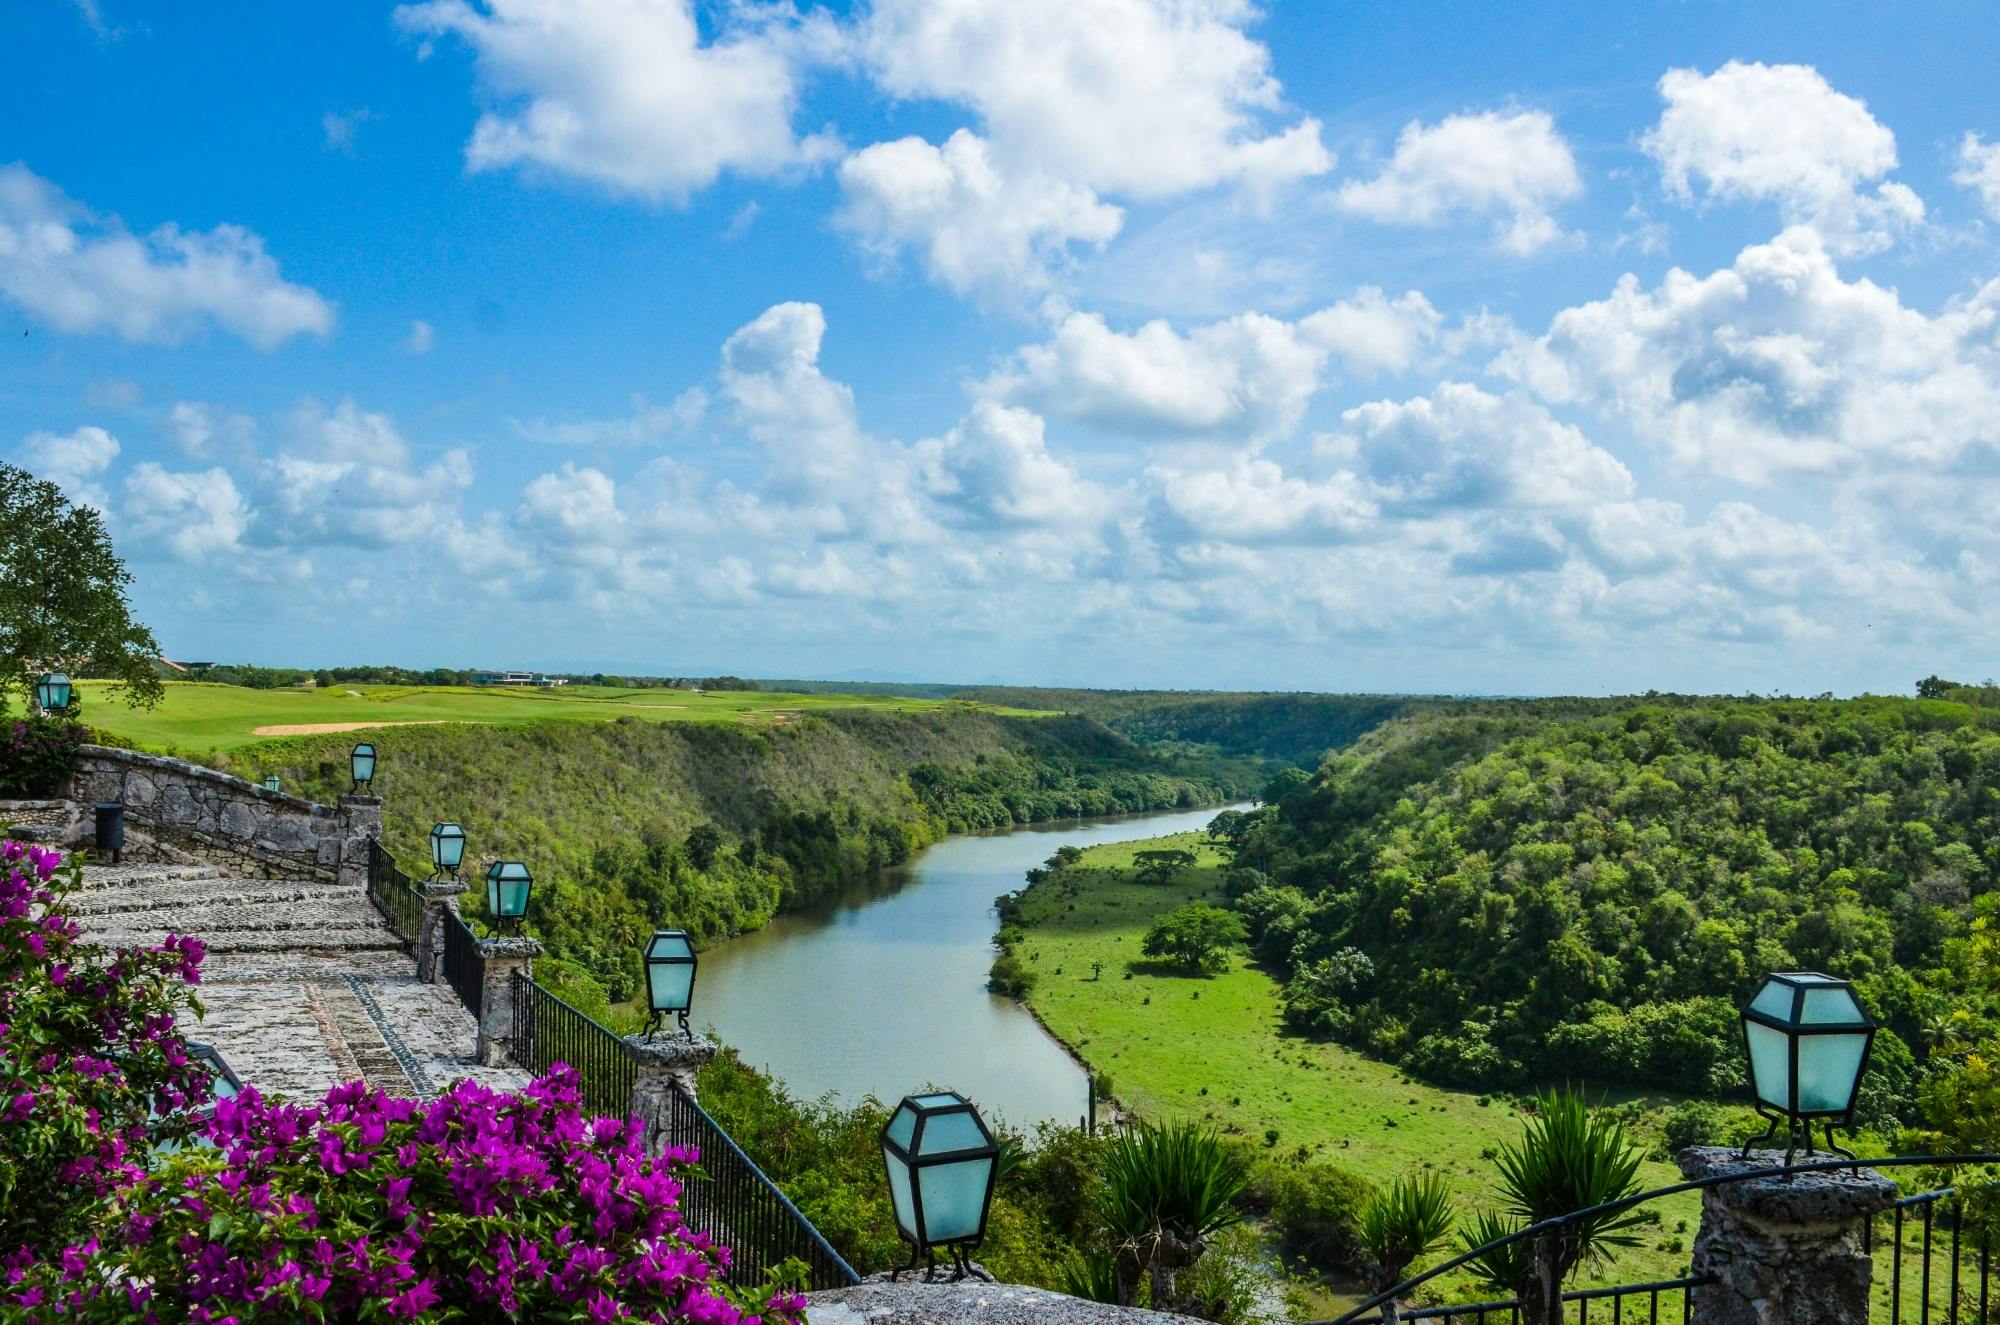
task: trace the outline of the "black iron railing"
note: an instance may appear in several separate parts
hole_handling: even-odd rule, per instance
[[[1871,1221],[1864,1232],[1865,1246],[1877,1258],[1874,1317],[1898,1325],[1906,1319],[1925,1325],[1937,1320],[1952,1325],[1986,1325],[1996,1319],[1990,1275],[1996,1231],[1991,1224],[1968,1215],[1958,1189],[1949,1187],[1899,1199],[1889,1212]]]
[[[1989,1325],[1997,1319],[1989,1309],[1991,1252],[2000,1230],[1971,1218],[1954,1187],[1906,1197],[1864,1227],[1864,1245],[1877,1261],[1872,1319],[1900,1325],[1907,1319],[1919,1325]],[[1496,1249],[1527,1240],[1561,1236],[1564,1228],[1598,1221],[1662,1197],[1739,1182],[1851,1168],[1848,1160],[1826,1160],[1708,1175],[1539,1222],[1450,1259],[1366,1301],[1326,1325],[1380,1325],[1384,1303],[1409,1301],[1426,1285]],[[1594,1304],[1613,1322],[1673,1320],[1676,1305],[1683,1322],[1690,1319],[1701,1288],[1712,1279],[1692,1277],[1563,1293],[1564,1312],[1574,1302],[1576,1321],[1587,1322]],[[1402,1308],[1399,1318],[1458,1322],[1468,1325],[1521,1321],[1524,1307],[1519,1299]],[[1942,1170],[1959,1166],[2000,1164],[2000,1153],[1941,1156],[1907,1156],[1860,1161],[1866,1168]]]
[[[514,977],[515,1009],[515,1057],[538,1076],[558,1062],[576,1069],[585,1101],[597,1113],[623,1117],[630,1114],[637,1066],[624,1039],[519,972]]]
[[[424,901],[408,877],[396,864],[393,857],[372,838],[369,845],[366,894],[407,949],[414,949],[421,924]]]
[[[442,969],[446,981],[458,995],[465,1007],[478,1019],[482,1011],[485,980],[485,961],[479,947],[477,938],[463,920],[454,913],[447,911],[443,918],[443,936]]]
[[[861,1277],[692,1096],[676,1085],[671,1091],[661,1136],[667,1145],[698,1151],[700,1174],[687,1182],[680,1205],[688,1226],[709,1234],[732,1249],[730,1281],[745,1286],[761,1283],[767,1273],[795,1260],[806,1267],[806,1292],[858,1284]]]

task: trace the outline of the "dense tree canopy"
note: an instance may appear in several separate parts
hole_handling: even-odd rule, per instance
[[[1736,1005],[1767,970],[1816,968],[1852,977],[1883,1024],[1868,1107],[1909,1112],[1927,1030],[1946,1002],[1935,976],[2000,867],[2000,713],[1957,702],[1869,700],[1681,703],[1564,720],[1433,713],[1379,730],[1269,808],[1223,827],[1240,864],[1231,882],[1257,954],[1287,976],[1287,1015],[1301,1030],[1334,1036],[1441,1079],[1491,1085],[1582,1072],[1603,1079],[1722,1089],[1741,1079]]]
[[[98,510],[69,503],[59,487],[12,466],[0,464],[0,704],[13,692],[27,697],[37,676],[50,670],[113,679],[131,699],[146,705],[157,703],[163,692],[154,667],[161,652],[151,633],[132,618],[125,591],[131,577],[113,548]]]

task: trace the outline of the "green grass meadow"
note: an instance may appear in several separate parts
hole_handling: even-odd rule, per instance
[[[699,694],[682,690],[576,686],[553,689],[363,685],[305,689],[261,690],[204,682],[166,682],[164,702],[148,712],[109,696],[107,682],[79,682],[85,722],[148,750],[233,751],[273,737],[258,734],[257,728],[340,723],[461,723],[514,725],[546,721],[600,722],[629,717],[645,721],[722,723],[769,727],[832,709],[921,712],[955,707],[1021,713],[962,702],[884,697],[733,691]]]
[[[1110,1081],[1120,1106],[1145,1118],[1196,1117],[1267,1148],[1275,1157],[1327,1161],[1382,1184],[1408,1172],[1442,1172],[1451,1178],[1464,1204],[1489,1205],[1494,1168],[1485,1153],[1518,1135],[1520,1119],[1508,1098],[1442,1089],[1413,1081],[1396,1068],[1339,1045],[1285,1034],[1279,1018],[1279,984],[1239,953],[1224,974],[1198,979],[1141,956],[1142,935],[1156,916],[1192,900],[1222,901],[1222,857],[1201,833],[1091,847],[1080,862],[1025,892],[1019,916],[1027,935],[1014,950],[1038,977],[1027,1002],[1050,1030]],[[1621,1253],[1616,1264],[1582,1282],[1629,1282],[1682,1272],[1699,1207],[1695,1197],[1658,1202],[1662,1224],[1640,1231],[1645,1247]],[[1130,870],[1135,852],[1172,846],[1198,852],[1199,864],[1167,886],[1134,883]],[[1670,1162],[1648,1160],[1640,1179],[1649,1188],[1680,1180]],[[1658,1135],[1642,1123],[1639,1131],[1653,1145]],[[1648,1096],[1647,1105],[1673,1102]]]

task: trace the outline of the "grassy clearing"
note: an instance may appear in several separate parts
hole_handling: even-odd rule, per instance
[[[318,689],[259,690],[202,682],[167,682],[165,701],[152,711],[138,710],[109,696],[104,682],[80,682],[86,722],[150,750],[232,751],[270,738],[256,734],[259,727],[341,723],[461,723],[510,725],[546,721],[601,722],[625,717],[657,722],[703,722],[755,727],[781,726],[806,715],[835,709],[916,712],[975,708],[990,712],[1022,712],[954,701],[737,691],[702,694],[678,690],[572,686],[554,690],[473,687],[341,686]]]
[[[1025,892],[1019,918],[1027,934],[1014,950],[1037,978],[1028,1002],[1047,1026],[1110,1080],[1120,1105],[1146,1117],[1194,1116],[1267,1147],[1277,1157],[1328,1161],[1380,1183],[1412,1170],[1449,1174],[1465,1203],[1489,1204],[1493,1167],[1486,1153],[1518,1135],[1518,1115],[1509,1098],[1440,1089],[1413,1081],[1396,1068],[1337,1045],[1289,1036],[1280,1026],[1277,982],[1238,955],[1226,973],[1200,980],[1141,956],[1141,937],[1155,916],[1192,900],[1222,901],[1221,857],[1200,833],[1091,848],[1080,862]],[[1662,1225],[1643,1231],[1645,1248],[1625,1253],[1599,1282],[1627,1282],[1682,1272],[1699,1208],[1695,1198],[1659,1202]],[[1170,846],[1196,851],[1200,862],[1174,883],[1154,887],[1131,881],[1134,853]],[[1678,1172],[1665,1160],[1652,1160],[1641,1175],[1648,1188],[1678,1181]],[[1664,1097],[1644,1097],[1646,1106],[1670,1104]],[[1654,1122],[1639,1127],[1655,1143]],[[1617,1103],[1635,1099],[1629,1092],[1610,1096]]]

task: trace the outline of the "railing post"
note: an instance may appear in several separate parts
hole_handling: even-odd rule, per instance
[[[457,879],[434,879],[412,885],[424,898],[416,938],[416,959],[419,981],[432,984],[438,982],[444,941],[444,926],[448,918],[457,915],[457,900],[469,887]]]
[[[336,799],[339,821],[339,856],[336,866],[336,881],[354,887],[366,888],[371,843],[379,840],[382,830],[382,799],[373,795],[343,794]]]
[[[1703,1189],[1702,1220],[1693,1248],[1692,1271],[1696,1277],[1712,1276],[1715,1282],[1693,1291],[1693,1325],[1867,1325],[1872,1264],[1863,1242],[1866,1221],[1894,1204],[1896,1185],[1874,1169],[1859,1167],[1721,1183]],[[1730,1147],[1690,1147],[1675,1157],[1689,1179],[1783,1165],[1783,1152],[1754,1150],[1746,1159]]]
[[[681,1136],[675,1126],[674,1090],[679,1089],[690,1099],[696,1098],[698,1070],[716,1057],[719,1045],[704,1035],[688,1040],[666,1035],[656,1040],[640,1035],[628,1037],[624,1041],[636,1064],[630,1112],[641,1120],[645,1130],[645,1147],[648,1154],[657,1155],[667,1147],[688,1145],[697,1139],[692,1133]]]
[[[512,1059],[516,1020],[514,1005],[516,997],[515,972],[532,978],[532,960],[543,951],[540,942],[524,935],[479,939],[477,945],[483,964],[482,992],[476,1055],[483,1066],[500,1066]]]

